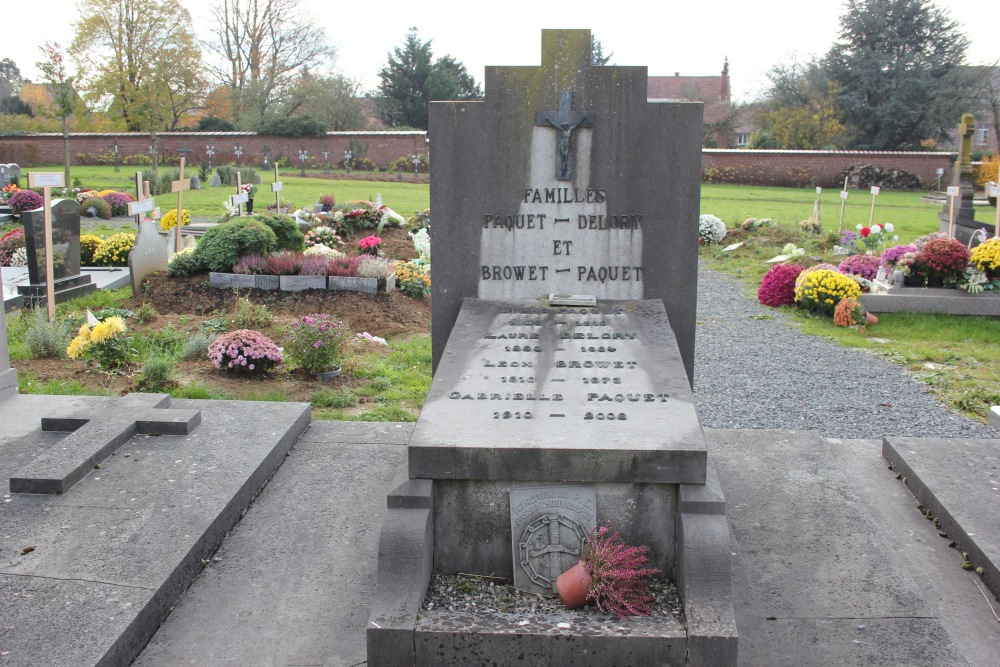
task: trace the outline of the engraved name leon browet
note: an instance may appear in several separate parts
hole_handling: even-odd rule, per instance
[[[515,539],[515,586],[522,590],[546,594],[555,592],[555,578],[578,561],[586,544],[587,538],[596,525],[596,493],[594,487],[572,486],[554,486],[511,489],[510,494],[511,520],[512,535]]]

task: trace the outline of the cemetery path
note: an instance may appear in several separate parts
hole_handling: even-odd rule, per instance
[[[695,398],[703,426],[713,428],[790,429],[819,431],[824,437],[869,438],[890,435],[925,437],[1000,437],[1000,431],[947,410],[928,390],[927,386],[913,379],[906,370],[874,354],[844,347],[830,340],[802,333],[783,312],[761,305],[738,280],[712,270],[702,263],[699,273],[695,373]]]

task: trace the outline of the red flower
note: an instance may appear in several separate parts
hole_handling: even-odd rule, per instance
[[[860,234],[863,238],[867,238],[871,233],[871,229],[868,227],[864,227],[860,230]]]

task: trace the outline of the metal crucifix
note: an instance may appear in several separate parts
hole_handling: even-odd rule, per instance
[[[590,111],[572,111],[573,99],[573,91],[560,91],[557,111],[542,111],[536,112],[536,126],[550,126],[558,131],[556,158],[556,179],[562,181],[572,180],[572,132],[579,127],[593,128],[596,117],[596,112]]]

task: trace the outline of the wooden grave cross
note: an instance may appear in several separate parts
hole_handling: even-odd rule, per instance
[[[279,181],[278,166],[276,163],[274,166],[274,181],[271,186],[271,190],[275,193],[276,201],[276,210],[279,214],[281,212],[280,197],[281,190],[283,189],[283,183]]]
[[[948,238],[954,238],[955,214],[955,200],[961,197],[961,187],[957,185],[947,187],[947,194],[949,202],[949,215]]]
[[[814,216],[816,224],[821,227],[821,218],[820,211],[821,201],[822,187],[816,186],[815,190],[816,192],[816,198],[814,204]]]
[[[43,204],[46,288],[46,297],[47,313],[49,321],[55,321],[54,271],[52,230],[51,187],[65,187],[64,173],[55,172],[33,172],[28,174],[28,188],[41,188],[43,192]]]
[[[868,227],[871,228],[874,223],[874,213],[877,196],[879,195],[880,190],[880,186],[872,186],[871,188],[872,200],[869,223]]]
[[[242,204],[249,201],[249,197],[248,193],[242,191],[242,184],[241,175],[238,170],[236,176],[237,181],[236,190],[236,194],[230,197],[230,205],[237,207],[237,217],[242,216]]]
[[[191,179],[184,179],[185,161],[185,157],[181,156],[180,161],[179,176],[178,180],[171,183],[171,192],[176,192],[178,197],[176,221],[175,253],[179,252],[182,248],[183,206],[183,192],[191,188]]]
[[[137,196],[136,201],[128,203],[128,215],[134,215],[137,227],[141,224],[143,213],[152,211],[156,201],[148,196],[148,184],[142,181],[142,172],[138,170],[135,174]]]
[[[843,189],[840,192],[840,197],[841,203],[838,233],[843,232],[843,222],[846,202],[849,196],[848,189],[847,191],[848,178],[845,177]]]

